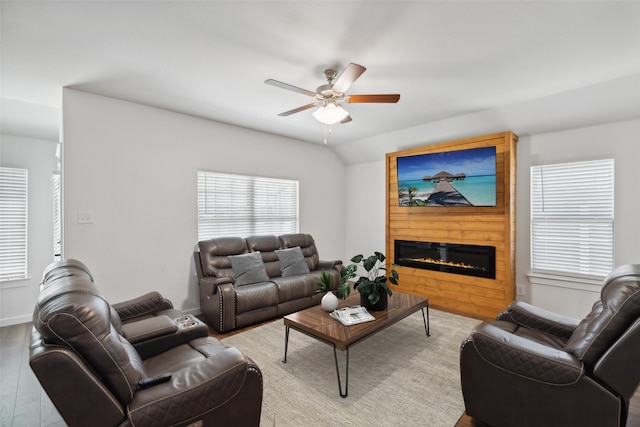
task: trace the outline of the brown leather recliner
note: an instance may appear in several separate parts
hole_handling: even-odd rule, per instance
[[[207,336],[208,328],[203,323],[172,308],[171,303],[155,293],[112,307],[99,292],[88,269],[76,260],[65,260],[51,265],[45,272],[33,318],[34,327],[30,352],[30,365],[39,381],[67,424],[71,426],[189,426],[226,425],[257,426],[260,420],[263,384],[260,370],[250,359],[234,348],[227,348],[217,339]],[[119,313],[125,313],[125,320],[121,319]]]
[[[467,414],[478,420],[493,426],[625,426],[629,402],[640,380],[640,265],[624,265],[613,270],[604,281],[600,298],[583,321],[551,313],[522,302],[514,302],[493,323],[480,323],[462,345],[460,362],[462,389]]]

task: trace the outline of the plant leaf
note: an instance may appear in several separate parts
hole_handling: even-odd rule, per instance
[[[355,263],[359,263],[363,258],[363,256],[364,255],[360,254],[355,256],[351,259],[351,262]]]
[[[363,265],[366,271],[369,272],[376,264],[378,260],[376,256],[373,255],[369,257],[363,262]]]

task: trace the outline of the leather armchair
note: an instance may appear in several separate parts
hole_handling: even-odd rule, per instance
[[[262,378],[260,370],[250,359],[234,348],[228,348],[215,338],[207,336],[208,327],[182,315],[175,319],[159,312],[176,314],[154,295],[120,305],[138,313],[123,322],[116,309],[107,302],[95,285],[90,273],[81,262],[68,260],[52,264],[45,272],[38,301],[34,310],[30,365],[36,376],[67,424],[71,426],[158,426],[162,425],[183,426],[230,425],[259,426],[262,400]],[[144,381],[162,374],[171,374],[162,382],[149,385]],[[124,336],[128,329],[136,332],[131,341]],[[152,306],[163,306],[162,310],[151,310]]]
[[[514,302],[493,323],[480,323],[462,344],[460,362],[462,389],[467,415],[492,426],[624,426],[627,418],[629,401],[640,381],[640,368],[637,362],[640,358],[640,265],[624,265],[613,270],[604,281],[600,299],[596,301],[590,313],[581,321],[549,312],[522,302]]]

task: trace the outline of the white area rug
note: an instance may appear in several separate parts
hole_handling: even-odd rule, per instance
[[[478,320],[430,309],[430,338],[425,335],[422,314],[418,312],[358,344],[350,349],[349,384],[348,397],[342,399],[339,395],[332,347],[293,330],[290,333],[287,363],[283,363],[285,330],[282,319],[224,339],[226,346],[235,346],[255,361],[262,371],[264,382],[264,390],[261,423],[262,427],[279,426],[435,426],[439,427],[454,426],[464,410],[459,373],[459,352],[462,341],[467,337]],[[346,352],[338,351],[343,389]]]

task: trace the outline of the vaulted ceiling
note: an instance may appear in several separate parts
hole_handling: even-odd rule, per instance
[[[592,1],[150,1],[4,1],[0,2],[2,131],[57,139],[63,86],[157,107],[313,143],[323,143],[324,126],[311,117],[311,110],[280,118],[277,114],[307,104],[310,97],[264,84],[269,77],[312,91],[324,82],[323,70],[332,66],[342,70],[350,61],[368,67],[348,93],[401,93],[398,104],[346,104],[353,122],[333,125],[328,144],[335,147],[356,143],[455,118],[553,99],[567,102],[547,102],[538,114],[526,131],[536,131],[536,122],[552,121],[570,110],[579,111],[584,108],[620,111],[620,118],[637,117],[640,94],[640,2]],[[615,95],[602,97],[595,88],[615,85]]]

